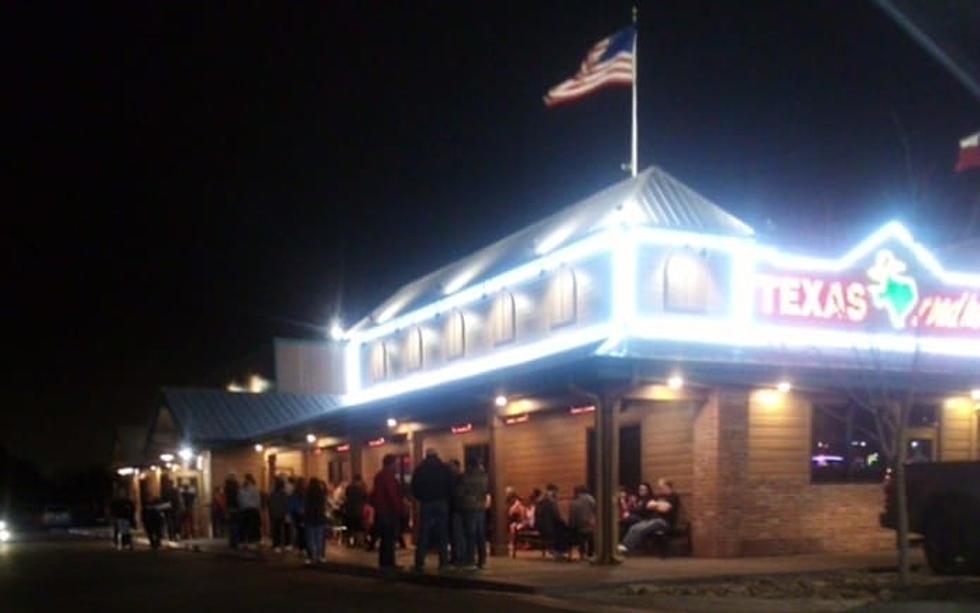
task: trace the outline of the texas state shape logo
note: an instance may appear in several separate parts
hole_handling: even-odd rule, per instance
[[[868,277],[874,282],[868,286],[875,307],[888,313],[892,326],[897,329],[905,329],[907,318],[911,314],[919,300],[918,288],[915,279],[905,274],[907,270],[906,264],[897,258],[890,250],[882,249],[877,253],[874,265],[867,270]]]

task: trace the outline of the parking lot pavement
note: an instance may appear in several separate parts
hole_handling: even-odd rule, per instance
[[[334,611],[451,611],[515,613],[548,610],[597,610],[550,598],[420,586],[398,582],[308,571],[298,566],[258,563],[248,560],[169,550],[114,551],[107,542],[61,538],[0,545],[0,609],[6,613],[26,611],[172,611],[291,611],[309,607],[324,608]]]

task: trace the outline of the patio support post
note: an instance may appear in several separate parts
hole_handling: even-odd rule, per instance
[[[490,479],[492,536],[490,555],[497,556],[508,556],[509,539],[505,490],[506,485],[502,477],[503,463],[507,460],[501,457],[501,438],[503,434],[503,430],[497,407],[492,404],[488,407],[487,418],[487,425],[489,437],[489,459],[488,474]]]
[[[597,522],[595,534],[595,563],[599,565],[610,565],[618,563],[615,553],[618,540],[618,519],[616,509],[616,494],[619,468],[618,463],[618,415],[622,397],[607,391],[598,396],[595,417],[595,474],[597,510]]]

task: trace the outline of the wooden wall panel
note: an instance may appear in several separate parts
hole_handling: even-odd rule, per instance
[[[973,402],[967,398],[948,399],[941,408],[940,444],[940,459],[945,461],[972,460],[976,459],[976,450],[977,422]]]
[[[246,474],[253,474],[260,489],[267,490],[266,467],[264,454],[258,453],[251,447],[212,451],[211,458],[211,467],[212,481],[214,485],[223,487],[224,482],[230,473],[235,473],[240,483]]]
[[[407,442],[401,443],[390,443],[382,445],[378,447],[369,447],[365,444],[362,451],[362,475],[370,490],[376,473],[381,469],[383,456],[390,453],[395,454],[411,453],[411,445]]]
[[[477,428],[467,433],[455,435],[446,430],[432,431],[419,433],[415,436],[422,436],[422,444],[423,452],[429,448],[434,448],[444,462],[454,459],[459,460],[461,465],[465,465],[464,450],[465,446],[481,444],[487,444],[489,440],[486,428]]]
[[[681,401],[661,401],[631,402],[624,415],[637,415],[641,430],[641,456],[642,480],[651,483],[662,477],[671,481],[679,493],[688,494],[693,490],[693,440],[694,402],[683,400]],[[635,420],[635,416],[620,421],[625,424]]]
[[[502,427],[500,458],[502,484],[514,487],[519,494],[526,497],[535,487],[543,490],[546,484],[553,483],[559,486],[561,497],[570,496],[574,486],[586,483],[586,432],[594,423],[593,414],[573,416],[564,411],[547,414],[543,413],[531,414],[528,423]]]
[[[275,469],[277,475],[282,474],[297,477],[307,477],[305,464],[302,451],[296,450],[289,450],[287,451],[280,451],[276,453]]]

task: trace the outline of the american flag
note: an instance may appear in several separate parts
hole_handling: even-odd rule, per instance
[[[551,89],[544,98],[545,105],[550,107],[575,100],[609,85],[629,85],[633,83],[635,27],[628,27],[598,42],[588,53],[576,75]]]

